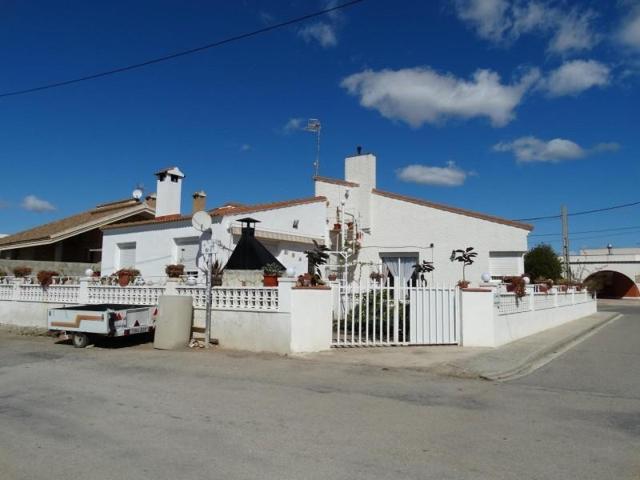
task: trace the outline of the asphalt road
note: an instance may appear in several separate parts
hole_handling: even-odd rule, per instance
[[[438,378],[410,371],[339,365],[276,357],[214,351],[161,352],[152,350],[149,345],[80,350],[42,338],[0,336],[0,476],[1,480],[114,479],[483,479],[640,479],[640,306],[623,317],[529,377],[506,383]]]

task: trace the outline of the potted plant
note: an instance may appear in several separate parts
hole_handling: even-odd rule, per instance
[[[125,287],[132,283],[135,278],[141,274],[138,270],[130,268],[123,268],[114,273],[118,280],[118,284],[122,287]]]
[[[41,286],[46,289],[50,286],[53,281],[53,277],[59,276],[59,273],[55,271],[42,270],[37,273],[37,279]]]
[[[216,286],[222,286],[223,270],[222,264],[217,260],[215,260],[211,268],[211,285],[215,287]]]
[[[13,268],[13,272],[15,276],[15,277],[20,278],[28,277],[32,272],[32,268],[25,266],[18,266]]]
[[[264,287],[278,287],[278,277],[281,276],[283,270],[281,265],[275,262],[267,264],[263,267],[263,275],[264,273],[263,282]]]
[[[511,285],[514,285],[512,290],[515,295],[518,299],[523,298],[526,294],[526,284],[524,275],[519,277],[512,277]]]
[[[169,278],[180,278],[184,273],[185,266],[182,264],[170,264],[172,265],[167,265],[165,269],[165,272]]]
[[[326,245],[320,245],[313,239],[314,247],[312,250],[308,250],[304,252],[307,257],[308,263],[308,272],[307,272],[309,285],[306,285],[306,278],[302,286],[309,286],[324,285],[321,276],[320,266],[325,265],[330,257],[328,253],[329,249]]]
[[[328,277],[329,281],[336,281],[338,277],[336,273],[332,272],[333,273],[328,274]]]
[[[462,273],[463,279],[457,284],[461,288],[468,288],[470,283],[466,280],[465,275],[465,271],[466,267],[474,263],[474,259],[477,255],[477,252],[474,252],[474,247],[468,247],[465,249],[459,249],[453,250],[450,257],[450,261],[457,261],[463,263],[462,269]]]

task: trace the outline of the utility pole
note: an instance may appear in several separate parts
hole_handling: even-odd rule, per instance
[[[573,280],[569,262],[569,245],[568,222],[568,215],[566,206],[562,204],[561,208],[562,230],[563,252],[563,256],[565,269],[565,273],[569,281]]]

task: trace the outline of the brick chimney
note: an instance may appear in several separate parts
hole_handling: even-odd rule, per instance
[[[206,194],[203,190],[195,192],[192,196],[193,202],[192,213],[205,210],[206,206]]]

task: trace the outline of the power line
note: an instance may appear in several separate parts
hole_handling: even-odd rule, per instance
[[[297,17],[253,31],[240,34],[221,40],[190,49],[181,51],[134,64],[129,65],[73,79],[48,84],[36,87],[0,93],[0,98],[22,95],[82,82],[120,73],[140,68],[196,53],[255,36],[331,13],[332,12],[350,7],[366,0],[352,0],[332,7],[324,9]]]
[[[631,226],[610,228],[593,230],[586,230],[582,231],[572,232],[571,235],[583,234],[594,233],[607,232],[611,232],[623,230],[640,229],[640,225],[635,226]],[[532,234],[528,237],[538,237],[561,236],[561,233],[545,233],[543,234]]]
[[[568,213],[568,216],[574,216],[590,214],[613,210],[623,208],[640,205],[640,201],[635,202],[607,207],[590,210],[582,211],[578,212]],[[528,218],[517,219],[513,221],[533,221],[551,219],[561,218],[561,215],[551,215],[549,216],[544,216]]]

